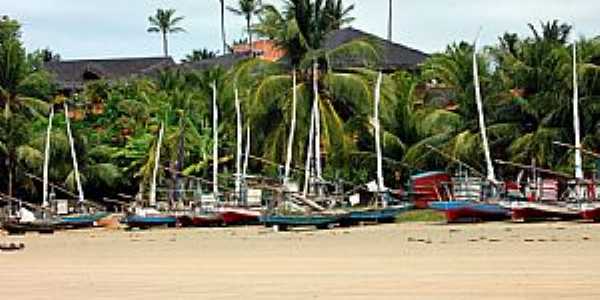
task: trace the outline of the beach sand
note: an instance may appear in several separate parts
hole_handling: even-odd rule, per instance
[[[0,236],[0,242],[24,242],[25,250],[12,253],[0,253],[0,299],[322,299],[600,299],[600,225],[567,223],[514,224],[504,223],[449,225],[416,223],[361,227],[323,231],[305,231],[277,233],[262,227],[205,229],[164,229],[134,232],[99,230],[60,232],[50,236],[28,235],[24,237]]]

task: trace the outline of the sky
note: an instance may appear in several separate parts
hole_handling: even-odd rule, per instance
[[[158,8],[173,8],[185,18],[181,24],[188,32],[172,35],[170,39],[170,53],[177,59],[181,59],[193,49],[207,48],[217,50],[221,49],[220,30],[220,9],[219,0],[0,0],[0,15],[7,15],[20,21],[23,25],[23,39],[28,51],[48,47],[61,55],[62,59],[158,56],[162,54],[161,40],[158,34],[147,33],[148,19]],[[483,44],[495,44],[498,36],[507,31],[530,35],[527,23],[558,19],[573,25],[577,36],[594,37],[600,35],[600,1],[596,0],[417,0],[407,1],[393,0],[394,15],[393,22],[394,41],[429,53],[441,51],[450,43],[463,40],[472,41],[482,27],[481,39]],[[346,5],[355,4],[353,27],[384,37],[387,35],[387,10],[388,0],[345,0]],[[244,37],[244,19],[228,12],[226,16],[226,30],[230,41]],[[226,0],[227,5],[235,5],[236,0]],[[264,0],[278,5],[279,0]]]

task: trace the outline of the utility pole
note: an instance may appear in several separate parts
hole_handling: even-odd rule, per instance
[[[388,8],[389,10],[388,23],[388,40],[391,42],[393,38],[393,7],[392,0],[389,0],[389,4]]]

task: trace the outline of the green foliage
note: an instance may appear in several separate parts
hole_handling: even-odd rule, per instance
[[[399,223],[424,222],[443,222],[446,220],[443,213],[437,211],[431,210],[413,210],[401,214],[396,218],[396,222]]]
[[[251,127],[251,154],[281,164],[285,162],[292,109],[292,71],[289,64],[268,62],[250,57],[229,70],[216,69],[200,72],[178,70],[164,71],[150,78],[137,78],[122,82],[93,82],[69,102],[72,107],[87,111],[86,117],[72,121],[86,196],[98,198],[121,192],[133,194],[147,190],[155,160],[163,167],[173,167],[186,174],[202,177],[212,175],[212,130],[218,130],[220,138],[219,163],[224,174],[233,171],[236,136],[234,89],[239,90],[244,128]],[[245,17],[259,14],[259,22],[248,31],[272,39],[289,54],[290,62],[297,75],[297,124],[293,150],[293,166],[300,169],[305,163],[311,107],[316,95],[319,99],[322,135],[320,143],[323,156],[325,179],[340,179],[354,183],[363,183],[374,179],[376,166],[373,119],[374,90],[378,72],[365,68],[339,70],[332,67],[337,59],[352,57],[371,65],[382,56],[369,40],[358,40],[332,50],[322,50],[320,43],[327,33],[348,23],[353,6],[346,7],[339,1],[289,0],[280,10],[257,1],[241,1],[235,9]],[[498,44],[481,50],[478,59],[486,122],[493,158],[528,163],[533,159],[540,166],[569,172],[573,165],[572,153],[553,146],[552,141],[572,142],[572,61],[569,40],[570,26],[557,22],[548,22],[532,29],[530,38],[508,33],[500,37]],[[474,93],[472,65],[473,46],[464,41],[447,46],[444,52],[435,54],[422,65],[419,71],[401,71],[383,76],[381,107],[382,139],[386,182],[396,182],[392,176],[397,170],[406,176],[417,170],[452,169],[455,165],[426,146],[433,145],[481,170],[484,166]],[[32,197],[39,197],[39,188],[24,176],[24,171],[40,176],[49,103],[62,104],[48,75],[39,71],[39,60],[54,56],[49,53],[26,54],[19,39],[19,23],[3,20],[0,24],[0,100],[3,112],[0,134],[0,161],[11,163],[1,166],[13,171],[17,191]],[[600,40],[580,38],[578,42],[578,65],[581,125],[584,147],[596,150],[600,148]],[[74,181],[63,113],[56,104],[55,128],[52,132],[51,180],[73,188]],[[181,32],[174,10],[161,10],[150,20],[152,32]],[[440,221],[439,214],[422,211],[402,216],[399,221]],[[212,83],[218,88],[219,128],[212,128]],[[250,172],[275,175],[277,167],[250,160]],[[155,157],[158,132],[161,122],[166,127],[161,157]],[[312,64],[319,62],[317,95],[313,94]],[[187,58],[191,61],[213,56],[209,51],[195,52]],[[164,185],[173,175],[160,167],[159,182]],[[515,170],[502,168],[498,173],[507,178],[514,176]],[[593,170],[593,161],[585,159],[585,168]],[[6,189],[9,180],[3,176],[0,185]]]

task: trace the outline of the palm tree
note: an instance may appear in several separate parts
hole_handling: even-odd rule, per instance
[[[238,8],[229,6],[226,8],[233,13],[238,16],[244,16],[246,23],[246,28],[248,36],[248,44],[250,51],[250,55],[253,56],[254,54],[253,48],[252,29],[251,30],[253,16],[259,13],[261,9],[262,5],[262,0],[238,0]]]
[[[318,94],[320,110],[321,139],[319,142],[328,162],[325,172],[330,178],[335,177],[336,167],[344,173],[339,175],[359,181],[367,176],[354,176],[358,170],[347,167],[346,163],[352,154],[357,151],[357,139],[371,127],[369,121],[372,109],[373,89],[377,77],[376,73],[360,69],[337,73],[329,68],[330,61],[342,56],[359,55],[369,61],[378,59],[378,53],[371,43],[360,41],[352,42],[331,50],[321,49],[321,42],[328,33],[353,19],[347,16],[353,7],[344,8],[341,1],[319,1],[299,0],[285,2],[284,10],[280,11],[275,7],[267,5],[260,16],[261,22],[255,27],[257,32],[274,40],[279,47],[286,50],[298,75],[297,94],[297,116],[298,124],[309,124],[311,107],[315,97],[312,87],[313,78],[312,65],[317,60],[320,64],[318,79]],[[290,115],[292,100],[292,71],[281,65],[278,71],[274,69],[272,74],[264,73],[254,81],[259,84],[253,88],[254,92],[247,106],[253,127],[263,134],[252,139],[260,146],[264,157],[274,161],[283,161],[290,125]],[[306,153],[300,141],[309,135],[306,126],[298,126],[293,151],[299,155]],[[254,64],[252,60],[246,64]]]
[[[169,56],[168,47],[168,34],[173,33],[185,32],[185,29],[177,26],[184,18],[183,16],[175,17],[176,9],[158,9],[155,15],[149,17],[148,20],[151,26],[147,30],[147,32],[154,33],[160,33],[162,36],[164,56],[167,57]]]
[[[197,50],[192,50],[191,54],[186,55],[185,59],[181,60],[184,62],[198,62],[205,59],[208,59],[216,57],[217,53],[208,49],[204,48],[205,49]]]
[[[0,104],[3,110],[3,120],[2,124],[3,134],[0,140],[0,152],[4,158],[7,171],[8,194],[12,195],[14,191],[14,183],[19,147],[26,143],[28,126],[24,126],[26,119],[37,119],[43,116],[42,112],[48,111],[48,103],[30,96],[35,92],[30,88],[33,80],[45,79],[30,67],[31,65],[27,60],[24,49],[19,38],[18,25],[13,33],[13,25],[10,29],[11,34],[6,35],[0,44],[0,70],[4,70],[0,73]],[[2,23],[15,24],[10,20],[3,20]]]
[[[255,27],[255,31],[261,35],[275,41],[278,47],[286,51],[290,58],[293,66],[297,66],[309,51],[318,51],[321,47],[321,43],[329,32],[353,21],[353,18],[349,16],[355,6],[344,7],[342,1],[327,0],[324,4],[322,0],[286,0],[284,4],[284,9],[281,11],[272,5],[264,5],[260,15],[260,23]]]

